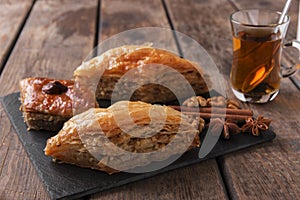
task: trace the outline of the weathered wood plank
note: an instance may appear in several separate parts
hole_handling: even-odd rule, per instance
[[[134,183],[92,196],[93,200],[100,199],[225,199],[227,198],[223,183],[215,160],[211,160],[206,162],[180,169],[145,180]],[[114,34],[130,29],[140,27],[154,26],[165,27],[170,27],[163,7],[160,1],[156,1],[112,0],[102,0],[101,18],[102,24],[100,28],[100,37],[101,41],[108,38]]]
[[[292,75],[291,79],[295,85],[296,85],[299,90],[300,90],[300,73],[299,72],[297,73],[293,76]]]
[[[25,26],[17,42],[7,63],[0,80],[1,89],[0,96],[19,90],[18,85],[19,80],[25,77],[34,76],[44,76],[58,78],[71,78],[74,70],[89,53],[93,47],[94,39],[96,28],[96,21],[97,0],[84,1],[76,0],[72,0],[50,1],[37,1]],[[45,191],[43,185],[39,179],[16,134],[10,124],[1,106],[0,108],[1,115],[0,128],[0,199],[47,199],[48,195]]]
[[[0,11],[1,9],[0,16],[0,73],[3,67],[5,61],[9,55],[9,53],[15,41],[22,26],[22,25],[26,19],[27,14],[28,14],[33,3],[33,0],[2,0],[0,3]]]
[[[211,56],[219,68],[222,74],[228,75],[230,71],[231,62],[230,58],[232,54],[231,43],[231,30],[229,26],[229,14],[235,10],[231,6],[226,0],[214,1],[203,1],[191,0],[187,1],[179,0],[171,1],[173,0],[166,0],[166,4],[169,6],[170,16],[174,25],[175,30],[186,34],[197,41],[201,45],[202,45]]]
[[[118,0],[111,0],[113,1],[106,0],[102,0],[101,3],[101,7],[100,18],[101,22],[99,34],[100,42],[118,33],[131,29],[143,27],[153,27],[151,26],[159,27],[163,27],[170,28],[162,5],[160,1],[156,1],[154,0],[150,1]]]
[[[100,193],[92,197],[91,199],[95,200],[99,199],[104,200],[109,200],[128,199],[132,200],[147,199],[170,199],[174,200],[189,199],[226,199],[223,188],[223,184],[219,181],[220,177],[218,168],[215,160],[213,159],[202,163],[176,170],[144,180],[130,184],[124,186]]]

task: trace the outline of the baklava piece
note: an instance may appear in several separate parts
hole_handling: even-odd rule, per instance
[[[55,136],[48,140],[45,149],[45,154],[52,157],[54,160],[83,167],[90,168],[103,171],[109,174],[142,166],[146,166],[152,162],[165,160],[175,155],[180,155],[191,148],[200,147],[199,131],[190,124],[187,118],[178,111],[166,106],[153,105],[141,102],[120,101],[106,109],[98,108],[91,109],[73,117],[65,123],[61,131]]]
[[[100,55],[84,63],[75,70],[74,75],[74,79],[84,87],[86,85],[91,86],[91,80],[96,83],[93,89],[96,93],[97,100],[105,99],[110,100],[114,97],[113,101],[125,100],[140,101],[151,103],[166,103],[181,98],[183,99],[192,96],[185,84],[188,83],[196,94],[204,94],[208,92],[208,88],[210,84],[210,77],[204,72],[203,68],[194,63],[180,57],[166,50],[155,48],[148,46],[122,46],[107,51]],[[130,100],[128,97],[132,94]],[[174,93],[176,91],[176,97]]]
[[[61,129],[63,125],[63,123],[69,119],[73,116],[73,100],[80,103],[85,103],[85,106],[90,106],[84,98],[88,95],[82,91],[82,95],[76,95],[76,99],[74,96],[74,81],[70,80],[59,80],[44,78],[27,78],[20,81],[20,95],[21,105],[20,109],[23,113],[24,120],[27,125],[29,130],[38,130],[57,131]],[[98,106],[94,100],[92,107]]]

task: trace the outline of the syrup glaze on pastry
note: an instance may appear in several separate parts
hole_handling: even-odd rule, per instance
[[[54,81],[54,79],[42,78],[28,78],[20,81],[21,93],[21,99],[22,105],[21,110],[24,111],[49,114],[55,115],[59,115],[63,117],[72,117],[72,101],[73,89],[74,81],[70,80],[56,80],[59,82],[66,87],[67,87],[67,91],[57,94],[48,94],[42,91],[45,86]]]
[[[20,95],[21,105],[20,109],[23,113],[24,120],[29,128],[27,129],[36,130],[41,130],[58,131],[62,127],[63,123],[73,116],[73,105],[84,104],[87,93],[82,90],[80,95],[74,95],[74,80],[58,80],[46,78],[38,77],[36,78],[27,78],[20,81],[20,89],[21,93]],[[97,106],[94,100],[93,105],[85,105],[94,107]]]
[[[111,99],[113,90],[118,98],[113,100],[129,100],[126,94],[133,92],[130,100],[135,101],[141,101],[150,103],[154,103],[158,102],[163,103],[169,102],[175,100],[177,95],[178,96],[183,99],[191,96],[185,89],[182,89],[182,81],[179,81],[174,74],[177,73],[181,74],[189,83],[195,92],[195,94],[203,94],[208,92],[208,87],[205,81],[209,80],[203,69],[195,64],[172,53],[162,49],[153,48],[148,46],[122,46],[108,51],[99,56],[92,59],[84,63],[76,69],[74,73],[75,81],[79,82],[83,86],[90,87],[93,82],[97,83],[94,87],[94,91],[97,99]],[[132,75],[122,84],[122,88],[114,91],[116,83],[127,73],[131,71]],[[171,83],[173,88],[177,88],[177,92],[176,96],[168,88],[161,86],[165,83]],[[177,71],[171,73],[161,66],[168,67]],[[143,83],[143,85],[137,89],[134,87],[136,83]]]
[[[121,169],[127,170],[139,166],[143,166],[150,163],[149,157],[140,154],[151,153],[151,161],[161,161],[173,155],[180,154],[194,147],[199,147],[200,143],[198,132],[187,120],[189,120],[179,112],[169,107],[153,105],[141,102],[134,102],[122,101],[113,105],[106,109],[100,108],[91,109],[73,117],[65,123],[62,130],[55,136],[49,139],[45,148],[45,154],[54,158],[62,162],[99,170],[104,171],[110,174],[117,172]],[[139,137],[136,135],[152,133],[153,127],[162,127],[155,134],[148,137]],[[127,122],[128,116],[133,120],[134,124],[129,127]],[[123,132],[125,131],[119,127],[123,125],[127,127],[128,132]],[[165,121],[161,121],[161,113],[165,114]],[[153,115],[149,116],[150,109],[155,110]],[[118,169],[111,168],[115,165],[119,166]],[[116,123],[116,115],[119,119]],[[177,142],[173,142],[176,137]]]

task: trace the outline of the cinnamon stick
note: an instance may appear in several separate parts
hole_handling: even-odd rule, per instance
[[[249,116],[249,115],[230,114],[226,114],[214,113],[212,115],[212,113],[190,112],[183,111],[184,114],[190,115],[194,115],[199,116],[205,119],[216,118],[224,118],[236,121],[242,121],[246,120]]]
[[[252,110],[240,109],[221,108],[215,107],[214,108],[210,107],[206,107],[194,108],[183,106],[169,106],[176,110],[182,111],[185,112],[209,113],[213,113],[211,112],[218,114],[216,113],[225,114],[240,115],[253,116],[253,112]]]

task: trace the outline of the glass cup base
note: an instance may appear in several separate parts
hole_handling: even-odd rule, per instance
[[[272,101],[276,97],[279,92],[279,90],[276,90],[271,93],[263,95],[259,95],[253,96],[246,94],[240,92],[232,88],[232,90],[234,94],[240,101],[252,103],[266,103]]]

